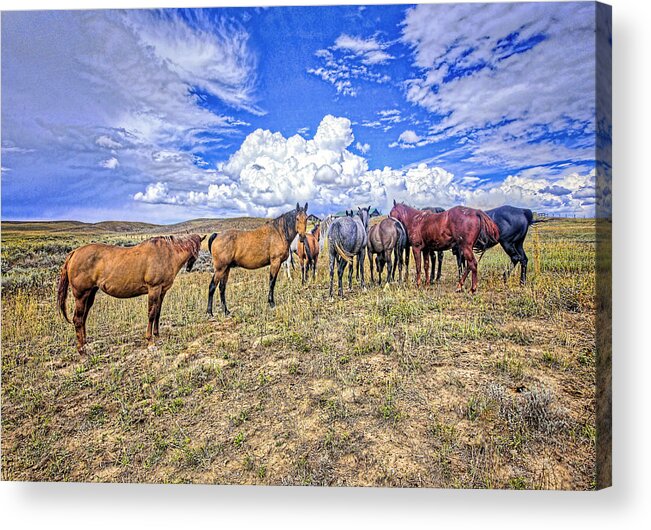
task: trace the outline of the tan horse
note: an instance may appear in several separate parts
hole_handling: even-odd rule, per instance
[[[303,284],[306,280],[311,267],[315,279],[318,259],[320,248],[320,226],[318,223],[309,234],[306,234],[304,242],[298,240],[297,249],[297,254],[301,270]]]
[[[209,286],[207,314],[212,316],[213,297],[217,286],[219,284],[220,301],[225,315],[230,314],[227,308],[225,292],[230,270],[234,267],[240,267],[251,270],[261,268],[270,265],[268,304],[275,308],[274,291],[276,281],[281,265],[288,257],[291,243],[298,233],[300,240],[304,240],[307,223],[307,202],[303,208],[297,203],[296,208],[287,212],[275,219],[269,221],[259,228],[252,230],[228,230],[218,235],[215,233],[210,236],[208,244],[212,257],[214,273]]]
[[[65,319],[70,322],[66,310],[66,297],[70,285],[76,302],[73,320],[76,330],[78,352],[83,353],[86,342],[86,320],[98,289],[116,298],[128,298],[148,294],[148,323],[146,338],[150,346],[153,344],[152,334],[157,337],[159,333],[159,322],[162,303],[166,293],[172,285],[177,274],[183,265],[187,263],[187,271],[191,270],[198,256],[201,242],[205,237],[194,234],[184,237],[168,236],[154,237],[132,247],[124,247],[102,244],[89,244],[72,251],[67,257],[61,269],[58,285],[58,306]]]

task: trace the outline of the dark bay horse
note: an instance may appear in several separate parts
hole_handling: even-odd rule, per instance
[[[315,279],[316,275],[316,270],[320,248],[320,224],[317,224],[310,233],[305,235],[305,241],[299,241],[297,247],[297,255],[301,269],[302,283],[305,283],[308,274],[311,268]]]
[[[179,270],[185,263],[187,271],[191,270],[198,256],[201,242],[205,238],[195,234],[184,237],[170,236],[154,237],[132,247],[124,247],[102,244],[91,244],[80,247],[68,254],[60,272],[57,290],[58,307],[66,320],[70,322],[66,310],[66,297],[70,285],[75,299],[75,310],[73,320],[76,331],[78,352],[83,353],[86,342],[86,321],[98,290],[117,298],[128,298],[148,294],[148,325],[146,335],[147,342],[152,345],[152,334],[157,337],[159,333],[159,323],[162,304],[166,293],[170,289]]]
[[[346,265],[349,265],[349,289],[352,289],[352,282],[354,257],[358,258],[358,265],[361,270],[361,284],[364,288],[364,258],[367,241],[367,231],[370,207],[368,208],[359,208],[357,214],[352,216],[339,217],[333,221],[328,232],[330,287],[330,294],[332,298],[334,271],[335,262],[338,267],[338,294],[343,297],[342,279]]]
[[[431,267],[429,275],[429,283],[433,284],[435,280],[440,282],[443,257],[443,250],[435,251],[434,250],[424,254],[424,272],[426,279],[428,275],[429,263],[431,260]],[[441,213],[445,211],[445,209],[441,207],[424,207],[423,210],[430,211],[434,213]],[[436,267],[437,257],[438,259],[438,270]]]
[[[400,222],[394,219],[388,217],[371,227],[368,232],[367,250],[370,268],[371,282],[375,282],[373,273],[374,265],[373,255],[377,255],[375,264],[378,272],[378,285],[381,285],[381,276],[385,263],[387,266],[387,284],[394,279],[395,267],[397,264],[399,271],[399,280],[402,281],[403,255],[406,244],[406,234]],[[392,262],[392,254],[396,256],[393,264]]]
[[[481,210],[461,206],[457,206],[441,213],[436,213],[419,210],[394,201],[394,206],[389,215],[401,221],[406,228],[416,263],[417,286],[421,285],[421,253],[433,250],[445,250],[456,248],[466,261],[467,265],[464,272],[457,285],[457,292],[461,291],[469,272],[472,272],[471,293],[477,292],[477,262],[473,250],[478,244],[489,244],[499,239],[499,230],[496,224]]]
[[[218,284],[221,304],[225,315],[230,314],[227,308],[225,292],[231,267],[240,267],[251,270],[261,268],[270,265],[268,302],[271,308],[275,307],[274,294],[275,283],[282,263],[288,258],[291,243],[298,233],[299,240],[304,240],[306,233],[308,203],[302,208],[297,202],[296,209],[291,210],[253,230],[228,230],[218,235],[215,233],[210,236],[208,244],[212,257],[214,273],[209,286],[207,313],[212,316],[212,310],[214,293]]]

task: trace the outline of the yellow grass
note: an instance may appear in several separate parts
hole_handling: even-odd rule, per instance
[[[316,281],[302,287],[298,270],[290,282],[283,273],[276,286],[276,310],[267,307],[268,270],[231,272],[227,294],[233,317],[207,319],[205,309],[210,272],[207,255],[198,263],[198,272],[180,273],[162,308],[161,341],[155,351],[146,349],[146,299],[118,300],[99,294],[88,321],[89,356],[79,359],[74,346],[74,329],[57,314],[54,285],[57,271],[68,249],[87,241],[137,242],[155,230],[140,226],[133,232],[108,229],[78,230],[73,226],[3,226],[2,361],[2,477],[6,480],[184,482],[243,484],[281,484],[592,489],[595,477],[595,223],[590,220],[568,220],[535,225],[525,246],[530,258],[529,285],[518,286],[518,269],[505,286],[501,274],[510,261],[499,248],[488,251],[479,264],[479,294],[454,293],[456,273],[451,254],[446,253],[442,283],[419,290],[411,283],[361,289],[356,281],[343,300],[328,298],[327,254],[321,257]],[[260,220],[237,220],[247,227]],[[208,220],[199,226],[211,232]]]

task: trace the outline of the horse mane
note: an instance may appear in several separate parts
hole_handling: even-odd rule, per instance
[[[295,236],[295,231],[297,210],[293,209],[268,222],[285,237],[288,243],[291,243]]]
[[[168,245],[181,252],[190,252],[194,257],[198,256],[201,244],[201,238],[197,235],[191,235],[182,237],[171,235],[165,236],[158,236],[150,238],[147,242],[155,245],[162,244]]]
[[[421,211],[408,205],[403,202],[401,203],[396,203],[393,208],[406,215],[413,216],[421,212]]]

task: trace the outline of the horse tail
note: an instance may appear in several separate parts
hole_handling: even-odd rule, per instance
[[[60,271],[57,288],[57,301],[59,310],[66,321],[70,323],[66,308],[66,302],[69,285],[68,268],[68,263],[74,252],[69,253]]]
[[[344,259],[348,264],[352,266],[353,264],[353,255],[349,255],[340,245],[338,241],[333,242],[336,251],[342,259]]]
[[[475,250],[485,251],[487,249],[497,244],[499,239],[499,229],[495,222],[484,212],[480,210],[477,210],[477,214],[480,222],[480,229],[478,237],[473,246]]]
[[[214,240],[217,236],[217,233],[212,233],[208,241],[208,248],[211,253],[211,247]]]

